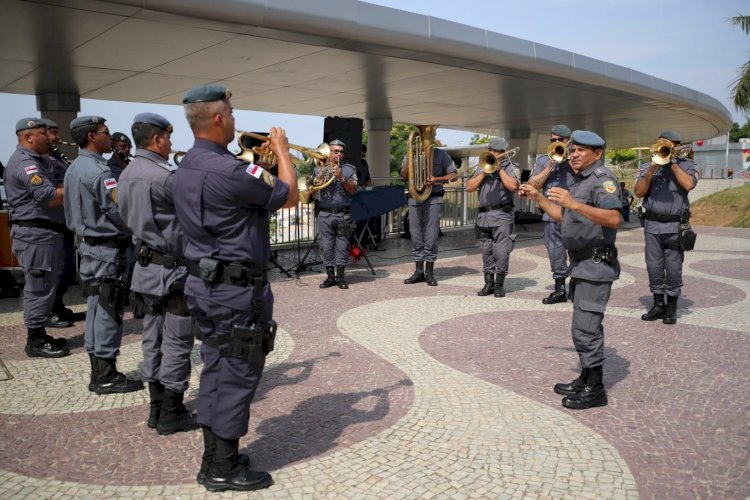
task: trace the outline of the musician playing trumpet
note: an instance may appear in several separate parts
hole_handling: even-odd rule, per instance
[[[559,124],[552,127],[550,137],[550,149],[547,155],[538,156],[528,183],[536,189],[541,189],[547,197],[551,188],[558,187],[566,190],[574,183],[574,176],[567,159],[567,148],[571,132],[566,125]],[[565,283],[568,272],[568,258],[562,242],[560,223],[554,220],[545,212],[543,216],[544,228],[544,243],[546,247],[555,284],[554,291],[541,301],[545,304],[555,304],[567,301]],[[563,149],[556,154],[555,149],[561,147]]]
[[[341,289],[349,289],[345,279],[345,270],[349,257],[349,234],[353,228],[349,208],[352,198],[358,187],[356,169],[353,165],[343,162],[346,145],[341,140],[335,139],[329,143],[330,151],[326,164],[316,166],[313,171],[313,180],[333,177],[333,181],[323,189],[316,191],[318,211],[318,235],[323,262],[326,268],[327,277],[318,287],[327,288],[337,285]]]
[[[484,276],[484,287],[476,293],[480,296],[493,295],[498,298],[505,296],[504,283],[509,267],[509,257],[516,239],[513,194],[519,187],[517,176],[517,165],[510,161],[507,154],[508,144],[503,137],[492,137],[489,142],[489,151],[494,159],[494,171],[487,172],[493,168],[478,168],[473,177],[466,182],[466,192],[478,191],[480,206],[475,228],[476,233],[481,245]]]

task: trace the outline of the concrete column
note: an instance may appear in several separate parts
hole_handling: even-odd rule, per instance
[[[61,140],[67,142],[72,142],[70,130],[70,122],[77,117],[80,107],[80,95],[69,93],[45,93],[36,95],[37,107],[43,118],[50,119],[59,124],[59,135]],[[58,147],[71,160],[78,156],[78,148],[61,145]]]
[[[373,178],[379,178],[390,177],[390,134],[392,126],[392,118],[379,118],[377,119],[365,119],[365,127],[368,134],[367,159],[370,169],[370,173]],[[373,180],[373,186],[386,185],[388,182],[381,180]]]

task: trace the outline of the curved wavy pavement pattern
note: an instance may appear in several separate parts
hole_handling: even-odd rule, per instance
[[[224,493],[221,498],[749,498],[750,490],[750,401],[745,390],[750,373],[750,230],[700,227],[697,249],[686,254],[677,326],[639,320],[650,301],[641,229],[631,224],[618,235],[623,275],[615,285],[605,319],[605,378],[610,406],[579,412],[565,410],[551,388],[555,382],[572,380],[579,369],[570,338],[571,304],[541,305],[553,286],[539,225],[520,226],[504,299],[475,296],[483,281],[479,251],[470,231],[449,232],[440,240],[439,287],[401,284],[412,271],[409,240],[389,238],[384,252],[370,251],[376,277],[362,263],[350,266],[350,290],[318,289],[322,275],[307,273],[295,281],[273,272],[279,334],[251,412],[250,432],[240,442],[256,466],[273,472],[275,485],[259,493]],[[28,359],[23,352],[25,334],[19,299],[0,300],[0,359],[14,378],[0,381],[0,498],[216,498],[194,482],[202,450],[202,438],[198,431],[161,437],[145,425],[149,398],[145,391],[123,395],[96,396],[87,391],[88,358],[83,349],[83,324],[51,333],[68,338],[72,356],[56,360]],[[128,316],[119,367],[131,376],[141,377],[140,322]],[[201,363],[197,344],[193,352],[188,406],[193,409]],[[281,265],[294,266],[294,255],[280,254]]]

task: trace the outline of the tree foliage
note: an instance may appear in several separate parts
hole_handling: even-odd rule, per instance
[[[739,142],[739,138],[750,138],[750,119],[741,128],[738,123],[734,122],[729,132],[729,142],[734,143]]]
[[[403,158],[406,154],[408,137],[412,131],[418,131],[417,127],[413,125],[404,123],[394,123],[391,130],[390,139],[390,168],[392,176],[399,176],[399,174]]]
[[[612,163],[616,165],[622,165],[623,163],[632,162],[638,158],[638,151],[630,149],[613,149],[606,152],[606,158]]]
[[[475,134],[471,137],[470,142],[471,145],[481,144],[485,144],[489,143],[491,136],[487,135],[483,135]]]
[[[746,61],[741,67],[738,72],[738,79],[734,82],[731,96],[735,107],[740,111],[750,111],[750,61]],[[734,26],[739,26],[745,33],[750,34],[750,16],[737,15],[728,20]]]

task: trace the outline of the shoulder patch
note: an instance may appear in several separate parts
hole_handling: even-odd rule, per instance
[[[610,180],[606,181],[602,184],[604,188],[608,193],[612,194],[616,192],[617,188],[614,182]]]
[[[30,183],[34,186],[38,186],[42,184],[43,183],[43,179],[38,175],[34,174],[30,179]]]
[[[246,173],[256,178],[257,179],[261,177],[265,171],[263,168],[253,163],[248,165],[246,169]]]
[[[110,190],[117,187],[118,185],[117,180],[113,178],[109,178],[104,180],[104,184],[107,190]]]
[[[38,173],[39,171],[36,165],[32,165],[24,168],[26,174],[29,175]]]

